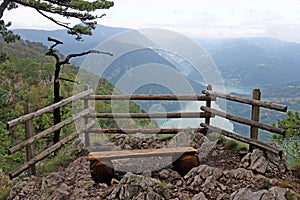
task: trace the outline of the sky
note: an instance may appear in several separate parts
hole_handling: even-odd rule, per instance
[[[116,27],[123,27],[136,29],[147,28],[161,28],[175,31],[190,37],[225,38],[246,37],[268,37],[300,43],[300,0],[183,0],[143,0],[114,0],[115,6],[107,10],[101,10],[98,14],[106,13],[106,16],[98,20],[99,24]],[[35,10],[21,7],[12,11],[6,11],[3,18],[13,22],[12,29],[20,28],[43,29],[49,30],[58,29],[62,29],[50,21],[41,17]],[[62,18],[57,18],[61,21],[65,21],[68,19]],[[73,21],[73,23],[79,23],[79,21]]]

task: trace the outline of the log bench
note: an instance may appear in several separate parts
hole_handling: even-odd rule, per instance
[[[144,157],[167,156],[173,156],[174,160],[173,164],[174,168],[179,174],[183,176],[194,167],[198,166],[200,164],[198,156],[199,152],[198,150],[192,147],[179,147],[175,148],[171,148],[149,149],[145,149],[123,150],[110,151],[92,152],[88,153],[88,161],[90,161],[90,170],[92,178],[97,182],[103,182],[109,184],[114,176],[115,171],[111,160],[118,159],[133,158]]]

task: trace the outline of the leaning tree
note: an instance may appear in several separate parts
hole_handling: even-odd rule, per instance
[[[55,48],[58,44],[59,45],[64,43],[56,39],[49,37],[48,36],[48,41],[55,43],[51,45],[46,55],[48,56],[52,56],[54,57],[56,61],[55,65],[54,80],[54,102],[56,103],[60,101],[61,100],[60,93],[60,84],[59,80],[61,79],[60,74],[61,69],[63,65],[68,64],[72,58],[78,57],[93,53],[100,54],[106,54],[112,56],[112,54],[108,52],[104,52],[95,50],[91,50],[79,53],[70,54],[68,55],[62,60],[59,58],[59,54],[55,51],[54,46]],[[59,107],[55,109],[53,114],[54,124],[57,124],[61,122],[61,118],[60,107]],[[60,133],[60,129],[54,132],[53,142],[54,144],[58,142],[59,140]],[[69,81],[71,80],[66,80]]]
[[[11,26],[11,22],[7,22],[3,19],[3,15],[6,10],[9,11],[13,9],[16,9],[20,6],[28,7],[31,8],[39,13],[41,17],[44,17],[56,24],[67,29],[69,34],[75,35],[75,39],[81,40],[82,35],[92,35],[92,29],[96,29],[97,19],[101,18],[106,15],[104,14],[97,15],[97,10],[108,9],[114,5],[112,1],[100,0],[66,0],[62,1],[50,0],[3,0],[0,4],[0,34],[6,42],[13,42],[21,37],[13,33],[12,31],[8,29]],[[54,102],[58,102],[60,100],[59,93],[60,88],[59,79],[60,79],[59,75],[61,68],[64,64],[68,64],[71,58],[86,55],[92,53],[106,53],[92,50],[90,51],[74,54],[67,55],[64,60],[60,60],[54,49],[55,46],[63,43],[55,39],[50,38],[47,40],[54,42],[47,53],[47,55],[52,56],[56,59],[54,78]],[[54,123],[56,124],[61,121],[60,108],[54,110]],[[82,23],[71,27],[68,19],[73,18],[79,19]],[[54,143],[58,142],[60,133],[60,129],[54,133]],[[60,21],[54,16],[62,16],[66,18],[65,22]]]
[[[68,29],[68,33],[76,36],[75,39],[80,40],[83,35],[92,35],[92,29],[95,29],[95,25],[97,24],[96,20],[105,16],[105,14],[97,15],[95,11],[103,9],[108,9],[113,6],[113,2],[104,0],[87,1],[83,0],[66,0],[62,1],[50,0],[3,0],[0,6],[0,33],[6,42],[12,42],[21,37],[16,35],[10,30],[8,29],[12,22],[6,22],[2,18],[5,10],[9,10],[16,9],[20,6],[30,7],[38,12],[41,16],[46,18],[58,25]],[[67,22],[69,18],[75,18],[80,19],[82,23],[78,25],[72,26]],[[66,22],[62,22],[55,19],[54,15],[59,15],[65,17],[67,20]]]

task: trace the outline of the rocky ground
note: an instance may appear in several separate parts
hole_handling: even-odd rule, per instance
[[[190,138],[192,134],[184,132],[169,140],[156,140],[152,137],[147,137],[140,134],[130,137],[122,135],[113,138],[106,143],[114,148],[127,149],[158,148],[165,147],[184,146],[188,143],[200,151],[199,157],[201,162],[199,166],[192,169],[183,177],[178,174],[173,168],[171,164],[171,158],[163,158],[158,156],[154,158],[118,160],[113,161],[114,167],[117,171],[116,176],[116,180],[110,185],[103,183],[95,183],[90,174],[89,163],[87,159],[87,152],[82,152],[77,159],[72,162],[66,167],[60,169],[52,173],[46,177],[36,177],[26,178],[16,183],[10,193],[9,199],[126,199],[149,200],[172,199],[176,200],[187,199],[197,200],[214,199],[220,200],[224,199],[243,200],[249,199],[280,200],[286,199],[290,200],[299,198],[300,188],[300,178],[295,176],[287,169],[286,160],[273,154],[256,149],[252,153],[242,152],[226,147],[217,141],[213,141],[198,132],[195,137]],[[79,147],[80,141],[77,141],[73,146]]]

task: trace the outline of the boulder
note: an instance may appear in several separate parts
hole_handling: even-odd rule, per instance
[[[170,190],[167,185],[168,184],[163,183],[157,179],[153,178],[145,177],[140,175],[136,175],[129,172],[124,175],[119,184],[110,194],[107,199],[121,199],[144,200],[157,200],[170,199]]]

